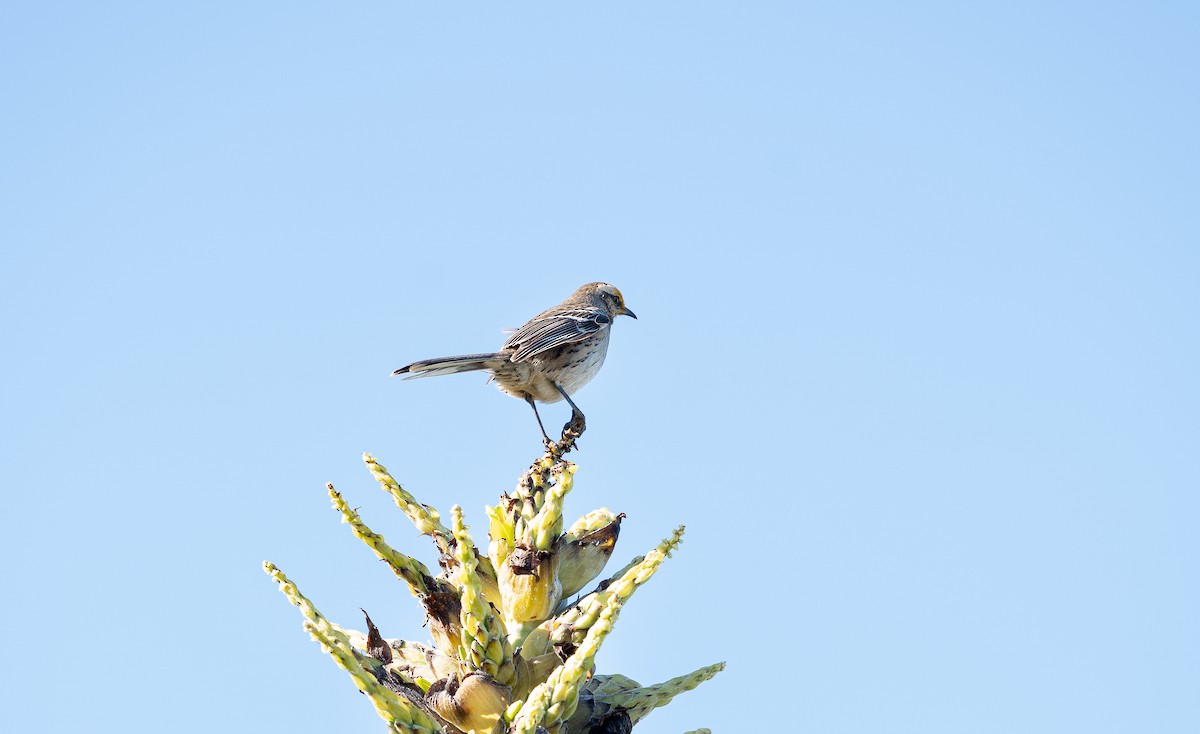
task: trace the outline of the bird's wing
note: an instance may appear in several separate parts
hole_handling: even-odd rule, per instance
[[[552,314],[536,317],[512,334],[502,348],[515,350],[510,358],[514,362],[520,362],[551,349],[586,339],[611,323],[611,318],[598,309],[581,308],[554,312]]]

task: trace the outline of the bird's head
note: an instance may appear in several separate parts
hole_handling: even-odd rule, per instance
[[[626,315],[637,320],[636,314],[626,307],[623,296],[619,290],[611,284],[600,282],[594,282],[581,287],[577,293],[589,296],[591,301],[597,306],[604,308],[606,312],[612,316]]]

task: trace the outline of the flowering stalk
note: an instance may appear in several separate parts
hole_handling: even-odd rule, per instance
[[[326,486],[334,507],[354,534],[403,581],[424,608],[434,645],[385,638],[368,616],[366,633],[331,624],[278,568],[267,562],[263,566],[305,618],[304,628],[351,677],[392,731],[421,734],[580,734],[593,731],[628,731],[651,711],[709,679],[725,667],[722,662],[655,685],[641,686],[625,676],[594,674],[595,657],[628,599],[653,576],[682,540],[683,526],[644,556],[638,557],[572,604],[565,601],[596,579],[614,550],[624,516],[602,507],[585,515],[564,530],[563,503],[573,488],[577,466],[561,458],[573,445],[574,437],[568,432],[522,475],[514,492],[503,494],[495,507],[487,508],[489,539],[486,554],[475,546],[458,505],[451,509],[451,527],[444,525],[436,508],[418,502],[371,455],[363,454],[369,471],[421,534],[431,536],[441,556],[439,574],[394,548],[370,528],[331,485]],[[709,734],[705,728],[688,734]]]

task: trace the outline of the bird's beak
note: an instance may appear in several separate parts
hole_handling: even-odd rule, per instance
[[[618,315],[626,315],[636,320],[637,318],[636,314],[627,308],[626,309],[623,305],[621,309],[618,313]]]

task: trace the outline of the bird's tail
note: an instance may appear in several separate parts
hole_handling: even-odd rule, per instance
[[[488,369],[496,366],[501,362],[506,361],[505,355],[498,353],[485,353],[430,359],[416,362],[396,370],[391,374],[395,376],[406,375],[404,379],[414,379],[422,377],[435,376]]]

